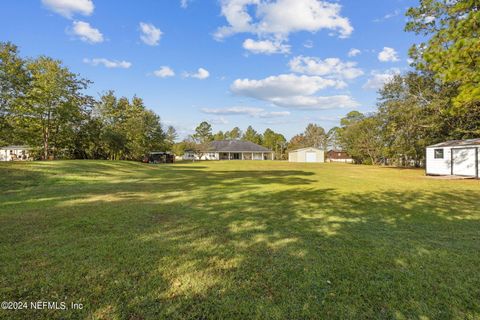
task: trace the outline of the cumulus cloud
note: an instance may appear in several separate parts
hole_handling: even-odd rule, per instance
[[[231,91],[235,94],[266,101],[278,106],[290,108],[315,109],[324,109],[342,107],[355,107],[357,104],[351,97],[343,95],[329,97],[315,96],[319,91],[326,88],[342,88],[346,85],[343,81],[328,79],[317,76],[312,76],[289,74],[268,77],[260,80],[240,79],[235,80],[231,86]]]
[[[94,10],[94,3],[90,0],[42,0],[43,5],[54,12],[63,16],[67,18],[72,18],[74,14],[79,14],[83,15],[88,16],[92,14]]]
[[[279,53],[290,53],[290,46],[282,43],[282,41],[262,40],[256,41],[252,39],[246,39],[243,43],[243,48],[255,54],[267,54],[267,55]]]
[[[189,0],[180,0],[180,6],[185,9],[186,8],[187,8],[189,4]]]
[[[387,83],[391,81],[394,77],[396,75],[400,74],[400,70],[397,68],[392,68],[382,72],[377,71],[373,71],[371,72],[371,76],[368,80],[363,86],[364,89],[372,89],[377,90],[381,88]]]
[[[267,111],[262,108],[249,107],[237,106],[239,107],[218,108],[214,109],[210,108],[202,108],[201,110],[203,113],[227,116],[230,115],[242,115],[251,117],[256,118],[267,118],[284,117],[290,115],[290,111],[275,111],[271,112]]]
[[[355,57],[359,55],[360,53],[361,55],[361,51],[359,49],[353,48],[348,52],[348,56],[351,57]]]
[[[85,63],[94,66],[102,65],[108,68],[120,68],[127,69],[131,67],[132,63],[125,61],[111,60],[103,58],[96,58],[90,59],[87,58],[83,59],[84,64]]]
[[[214,35],[219,40],[237,33],[250,33],[258,35],[262,37],[269,36],[273,36],[277,38],[286,38],[291,33],[301,31],[316,32],[320,30],[325,29],[338,32],[340,38],[346,38],[352,33],[353,29],[348,18],[341,16],[341,5],[323,0],[279,0],[275,1],[261,0],[221,0],[221,14],[226,18],[228,25],[219,28]],[[251,14],[252,10],[255,14]]]
[[[196,73],[184,73],[184,76],[187,77],[194,78],[202,80],[207,79],[210,75],[209,71],[203,68],[199,68]]]
[[[166,66],[161,66],[160,69],[154,71],[153,74],[157,77],[164,78],[171,77],[175,76],[175,72],[170,67]]]
[[[384,47],[382,51],[378,54],[378,60],[382,62],[395,62],[399,61],[399,59],[397,51],[395,49],[388,47]]]
[[[313,57],[298,56],[290,60],[289,64],[291,71],[310,75],[323,76],[334,79],[346,79],[350,80],[363,75],[363,71],[356,67],[356,62],[344,62],[337,58],[328,58],[324,60]]]
[[[157,46],[163,33],[160,29],[149,23],[140,22],[140,28],[141,32],[140,39],[146,44],[152,46]]]
[[[75,21],[74,20],[73,25],[71,32],[74,35],[80,38],[82,41],[94,44],[95,43],[100,43],[104,41],[104,38],[102,33],[97,29],[92,27],[89,23],[81,21]]]

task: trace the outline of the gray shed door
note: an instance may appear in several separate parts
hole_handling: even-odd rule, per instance
[[[452,153],[453,163],[453,175],[470,176],[476,176],[476,163],[475,165],[476,157],[476,149],[472,148],[466,148],[462,149],[452,149],[453,155]]]
[[[316,152],[306,152],[306,162],[317,162],[317,156]]]

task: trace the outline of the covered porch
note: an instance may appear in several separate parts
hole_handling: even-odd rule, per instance
[[[222,160],[274,160],[274,153],[272,152],[220,152],[219,155],[219,159]]]

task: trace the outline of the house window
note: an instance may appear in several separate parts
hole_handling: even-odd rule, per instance
[[[209,157],[211,158],[215,158],[215,153],[209,153]]]
[[[437,159],[443,159],[444,157],[444,149],[434,149],[434,158]]]

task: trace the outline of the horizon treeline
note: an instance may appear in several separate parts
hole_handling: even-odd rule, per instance
[[[176,142],[178,135],[172,126],[165,128],[157,114],[147,108],[140,97],[135,96],[131,99],[116,96],[114,91],[107,91],[98,100],[83,93],[92,82],[72,72],[59,61],[46,56],[30,59],[20,57],[17,47],[11,43],[0,43],[0,146],[11,144],[26,144],[35,148],[40,159],[90,159],[141,160],[149,151],[173,151],[180,156],[187,149],[204,150],[203,145],[213,140],[238,139],[251,141],[275,151],[276,159],[285,159],[288,150],[305,147],[343,149],[358,163],[371,164],[422,165],[425,158],[425,147],[439,141],[480,137],[480,23],[480,6],[477,1],[463,0],[455,1],[421,0],[418,6],[408,9],[405,31],[421,35],[425,41],[411,46],[410,53],[412,70],[392,77],[378,92],[377,107],[374,112],[364,114],[353,110],[340,120],[340,125],[328,131],[314,123],[308,124],[304,132],[294,136],[288,142],[282,134],[269,129],[260,134],[251,125],[243,131],[237,127],[229,131],[213,133],[210,123],[202,122],[192,135],[180,142]]]

